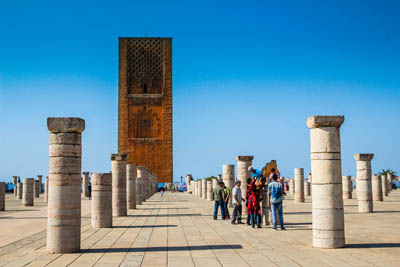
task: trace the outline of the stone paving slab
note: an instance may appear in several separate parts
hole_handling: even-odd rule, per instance
[[[127,217],[113,217],[114,228],[93,229],[90,225],[90,200],[82,200],[82,217],[81,252],[68,254],[47,254],[46,246],[47,207],[42,198],[37,199],[34,207],[25,208],[11,193],[6,196],[6,211],[0,213],[0,266],[177,266],[181,267],[192,266],[365,266],[400,266],[400,192],[394,191],[381,202],[374,202],[374,213],[366,214],[358,214],[357,199],[344,200],[345,219],[346,249],[318,249],[312,247],[311,197],[306,197],[305,203],[295,203],[292,196],[288,196],[284,203],[284,218],[288,231],[276,231],[269,227],[254,229],[246,225],[231,225],[229,221],[212,220],[213,202],[182,193],[166,192],[163,197],[157,194],[139,206],[137,210],[131,210]]]

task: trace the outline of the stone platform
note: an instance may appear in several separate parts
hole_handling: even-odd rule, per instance
[[[358,213],[357,199],[345,200],[345,230],[347,247],[342,249],[319,249],[311,247],[312,241],[311,199],[307,196],[305,203],[295,203],[290,195],[284,203],[284,218],[288,231],[276,231],[268,227],[261,229],[253,229],[245,225],[231,225],[229,221],[212,220],[213,203],[184,193],[165,193],[163,197],[157,194],[139,206],[137,210],[130,210],[129,216],[114,218],[114,228],[94,229],[90,227],[90,200],[82,200],[82,217],[81,252],[70,254],[47,254],[46,249],[46,224],[47,208],[43,201],[43,196],[35,200],[35,207],[23,207],[14,196],[7,194],[6,201],[6,212],[0,212],[0,266],[158,266],[176,266],[180,267],[193,266],[323,266],[400,266],[400,192],[393,191],[382,203],[374,202],[374,213],[366,214]]]

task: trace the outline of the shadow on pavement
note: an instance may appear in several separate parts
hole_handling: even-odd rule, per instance
[[[400,243],[366,243],[362,244],[346,244],[346,248],[396,248],[400,247]]]
[[[244,248],[240,245],[201,245],[197,246],[182,246],[164,247],[166,246],[160,247],[156,247],[128,248],[105,248],[88,249],[81,252],[86,253],[108,253],[106,252],[114,253],[119,252],[123,253],[130,252],[150,252],[173,251],[185,251],[208,250],[225,250],[236,249],[240,249]]]

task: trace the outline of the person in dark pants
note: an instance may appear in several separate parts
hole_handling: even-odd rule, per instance
[[[231,223],[234,224],[236,224],[236,220],[237,220],[237,224],[244,224],[241,222],[242,210],[242,200],[243,202],[246,201],[242,198],[241,187],[240,189],[241,182],[239,179],[236,183],[235,187],[232,190],[232,196],[233,208],[232,219]]]
[[[229,201],[231,194],[230,190],[223,182],[224,196],[223,194],[224,202],[224,207],[225,217],[226,219],[230,219],[229,211],[228,207]]]
[[[246,221],[247,225],[248,225],[252,224],[250,223],[251,221],[251,217],[248,209],[247,212],[247,217]],[[251,178],[247,178],[247,187],[249,187],[249,183],[250,184],[252,180]],[[248,205],[248,197],[246,194],[245,199],[246,203],[245,201],[246,208]]]
[[[272,178],[273,180],[268,186],[268,202],[272,212],[273,229],[277,230],[276,209],[279,213],[280,223],[281,230],[286,230],[283,219],[283,209],[282,204],[284,192],[283,187],[280,183],[277,182],[278,177],[275,173]]]
[[[223,182],[220,182],[217,186],[217,187],[213,189],[213,195],[215,203],[214,206],[214,215],[213,213],[214,220],[217,220],[218,210],[219,206],[221,210],[221,216],[222,220],[225,220],[226,214],[225,216],[224,201],[223,194],[224,196]]]

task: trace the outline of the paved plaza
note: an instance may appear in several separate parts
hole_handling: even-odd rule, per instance
[[[345,220],[346,248],[338,249],[318,249],[312,247],[312,232],[311,197],[306,197],[306,203],[294,203],[292,196],[288,196],[284,203],[284,216],[288,231],[276,231],[268,227],[252,229],[246,225],[231,225],[229,221],[213,220],[212,213],[214,203],[185,193],[165,193],[162,198],[158,193],[139,206],[137,210],[130,210],[128,217],[114,217],[114,228],[93,229],[90,225],[90,200],[82,200],[82,217],[81,252],[68,254],[47,254],[46,248],[47,205],[43,201],[43,194],[39,200],[35,198],[35,207],[23,207],[13,195],[6,194],[6,211],[0,213],[0,266],[171,266],[258,266],[400,266],[400,192],[394,191],[381,202],[374,202],[374,213],[362,214],[358,212],[357,200],[353,192],[354,199],[344,200]]]

